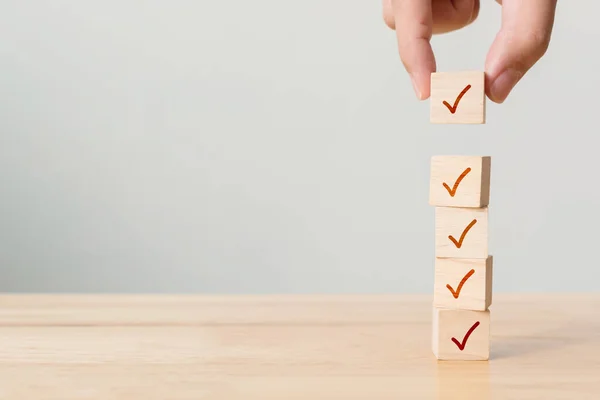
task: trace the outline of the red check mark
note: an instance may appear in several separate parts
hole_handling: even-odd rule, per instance
[[[462,98],[471,87],[469,83],[458,96],[455,101],[453,106],[451,106],[448,102],[444,101],[443,102],[443,103],[449,110],[453,115],[456,111],[460,101]]]
[[[448,284],[446,286],[452,294],[455,299],[458,299],[459,296],[462,289],[462,288],[468,279],[475,273],[475,269],[471,269],[462,279],[459,284],[456,291]]]
[[[457,189],[461,182],[471,170],[471,168],[469,167],[463,171],[460,176],[456,180],[452,189],[448,186],[448,184],[444,182],[443,185],[446,189],[451,197],[454,197],[456,193]]]
[[[469,230],[478,222],[475,218],[463,231],[458,241],[451,235],[448,236],[449,240],[451,240],[457,248],[461,248],[463,242]]]
[[[468,331],[464,337],[462,343],[459,342],[456,338],[452,337],[451,339],[456,345],[459,349],[461,351],[463,351],[470,336],[477,327],[478,327],[480,323],[478,320]]]

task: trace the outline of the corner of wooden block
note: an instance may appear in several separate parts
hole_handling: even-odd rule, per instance
[[[493,256],[489,255],[486,261],[486,290],[485,288],[486,296],[486,311],[492,305],[493,299]]]
[[[488,206],[490,201],[491,177],[491,156],[482,156],[481,175],[481,195],[480,202],[481,206]]]

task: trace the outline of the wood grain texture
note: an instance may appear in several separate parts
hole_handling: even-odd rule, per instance
[[[455,309],[449,309],[433,308],[432,350],[438,360],[486,361],[489,359],[490,345],[490,328],[491,316],[490,310],[482,311],[478,311]]]
[[[435,207],[435,256],[443,258],[460,258],[465,259],[476,258],[485,259],[489,256],[488,241],[488,208],[465,208],[443,207]],[[459,242],[460,248],[449,238],[450,236],[457,242]]]
[[[430,118],[430,122],[436,124],[486,124],[486,116],[485,73],[481,71],[444,71],[431,73]],[[468,90],[464,92],[467,86]]]
[[[490,195],[491,163],[491,156],[470,156],[444,155],[442,156],[432,156],[430,166],[429,204],[433,206],[452,207],[468,207],[481,208],[489,205]]]
[[[434,285],[434,306],[442,308],[471,310],[478,311],[483,311],[488,309],[492,302],[493,286],[493,256],[490,256],[486,259],[466,259],[444,258],[436,258],[435,262]],[[461,287],[461,282],[466,279]],[[448,289],[447,284],[452,290]]]
[[[595,399],[600,389],[600,317],[600,295],[495,295],[492,308],[490,360],[482,362],[437,361],[431,350],[432,296],[142,296],[10,295],[0,296],[0,400],[94,399],[193,400],[357,399],[374,398],[380,400],[415,399]]]

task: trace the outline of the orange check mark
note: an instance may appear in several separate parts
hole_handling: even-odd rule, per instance
[[[443,185],[449,193],[452,198],[455,194],[457,189],[461,182],[471,170],[471,168],[469,167],[463,171],[461,175],[456,180],[452,189],[444,182]]]
[[[456,339],[453,336],[451,339],[461,351],[463,351],[470,336],[476,328],[481,324],[478,320],[467,332],[463,339],[462,343],[461,343]]]
[[[469,230],[476,224],[477,220],[475,218],[463,231],[458,242],[452,235],[448,236],[449,239],[454,243],[457,248],[461,248],[464,239]]]
[[[443,102],[443,103],[449,110],[453,115],[456,111],[459,103],[462,98],[471,87],[469,83],[458,96],[455,101],[453,106],[451,106],[448,102],[444,101]]]
[[[450,291],[456,300],[459,296],[463,286],[470,277],[475,273],[475,269],[471,269],[462,279],[459,284],[456,291],[448,284],[446,286]]]

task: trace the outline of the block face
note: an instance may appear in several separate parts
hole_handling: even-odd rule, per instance
[[[468,259],[446,258],[436,258],[435,264],[434,289],[434,306],[439,308],[454,309],[461,309],[479,311],[484,311],[488,309],[492,302],[492,287],[493,257],[491,255],[486,259]]]
[[[466,208],[436,207],[435,212],[435,257],[446,258],[477,259],[487,259],[489,255],[488,252],[488,208]]]
[[[491,158],[487,156],[435,156],[431,158],[430,177],[429,204],[434,206],[453,207],[480,208],[486,207],[489,203],[490,193]]]
[[[442,360],[489,360],[490,348],[490,311],[457,310],[434,308],[433,321],[432,350],[437,359]]]
[[[460,72],[437,72],[431,74],[430,117],[431,123],[438,124],[485,124],[486,118],[485,73],[481,71],[464,71]]]

